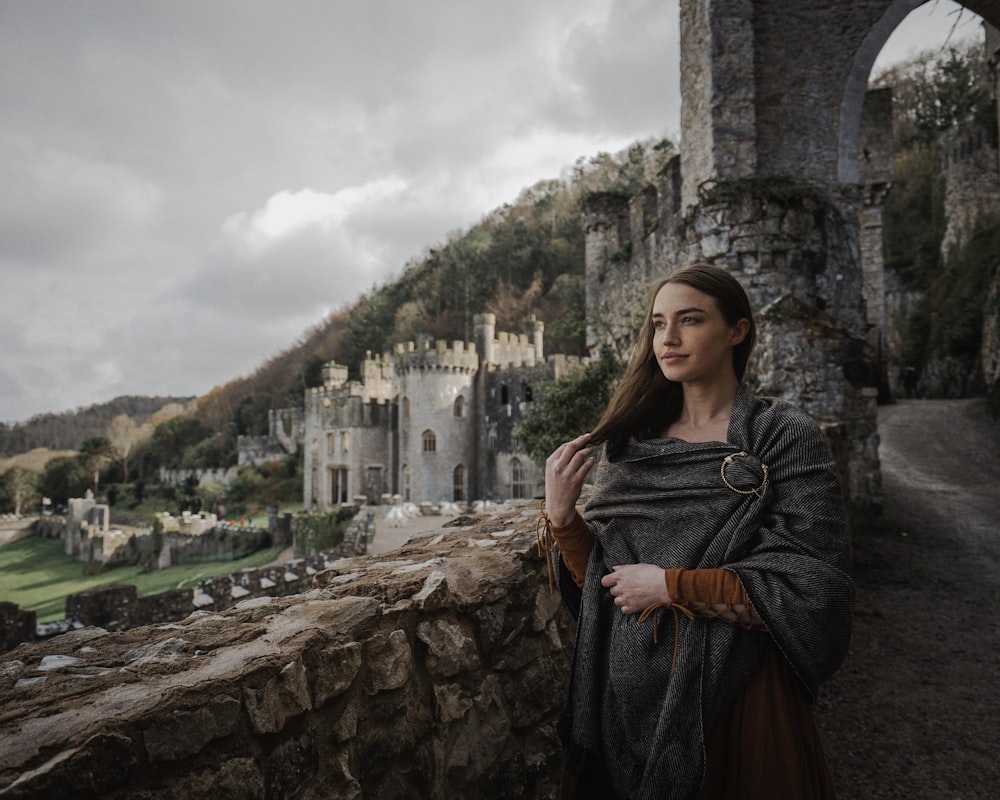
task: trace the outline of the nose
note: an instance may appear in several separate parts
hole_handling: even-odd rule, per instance
[[[675,324],[668,322],[661,327],[660,334],[661,341],[665,345],[674,344],[678,342],[677,333],[677,327]]]

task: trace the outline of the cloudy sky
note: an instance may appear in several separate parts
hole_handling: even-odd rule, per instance
[[[556,177],[579,157],[620,149],[638,138],[679,135],[677,0],[510,0],[500,3],[430,0],[0,0],[0,421],[21,421],[36,413],[67,410],[127,394],[197,395],[252,370],[372,285],[400,272],[405,263],[543,178]],[[944,41],[958,5],[936,0],[909,16],[884,50],[884,64]],[[959,37],[978,35],[978,20],[965,11]]]

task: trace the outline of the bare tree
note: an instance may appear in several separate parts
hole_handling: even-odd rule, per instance
[[[122,465],[122,483],[128,483],[128,469],[129,457],[135,446],[152,436],[154,428],[150,425],[138,426],[131,417],[125,414],[120,414],[112,419],[107,431],[107,437],[115,451],[117,459]]]

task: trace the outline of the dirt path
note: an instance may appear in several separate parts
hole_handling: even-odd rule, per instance
[[[879,410],[885,512],[882,516],[857,522],[854,537],[857,602],[852,649],[843,669],[822,692],[817,713],[839,798],[1000,798],[1000,514],[1000,425],[986,414],[982,400],[906,401]]]

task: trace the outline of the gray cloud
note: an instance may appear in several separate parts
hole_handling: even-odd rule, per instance
[[[37,0],[0,4],[0,329],[0,420],[11,421],[109,399],[119,394],[198,394],[251,370],[366,289],[401,271],[407,262],[541,179],[555,177],[579,157],[619,149],[639,138],[675,134],[678,128],[677,0],[515,0],[491,4],[429,0],[327,0],[163,2],[159,0]]]

